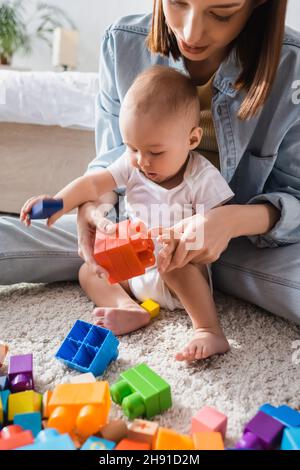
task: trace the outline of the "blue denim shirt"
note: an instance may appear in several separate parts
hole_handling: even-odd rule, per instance
[[[231,54],[220,66],[215,76],[214,82],[215,92],[212,103],[212,112],[219,149],[221,173],[236,195],[229,203],[242,204],[253,204],[269,202],[280,210],[281,218],[268,234],[248,238],[259,247],[275,247],[300,242],[300,92],[295,89],[295,81],[300,80],[300,33],[286,27],[279,69],[270,96],[257,115],[249,121],[242,121],[237,118],[237,113],[246,92],[237,92],[232,86],[240,72]],[[183,59],[176,61],[171,57],[163,57],[158,54],[151,54],[144,43],[150,29],[151,15],[135,15],[122,18],[108,28],[102,40],[100,64],[100,87],[96,105],[96,141],[97,157],[90,163],[87,173],[102,167],[106,167],[121,155],[125,149],[120,133],[118,121],[120,106],[127,91],[138,73],[156,63],[176,68],[188,74]]]

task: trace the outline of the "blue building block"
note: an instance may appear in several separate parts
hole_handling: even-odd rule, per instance
[[[42,429],[42,424],[41,413],[39,412],[33,412],[31,413],[26,413],[16,414],[14,417],[14,424],[20,425],[24,430],[30,430],[32,433],[34,437],[36,437]]]
[[[278,421],[286,427],[300,427],[300,413],[297,411],[286,405],[279,406],[278,408],[268,404],[264,404],[259,410],[264,412]]]
[[[6,376],[0,376],[0,391],[2,391],[6,389],[8,389],[8,377]]]
[[[4,416],[4,420],[8,419],[7,418],[8,410],[8,399],[11,392],[9,391],[11,390],[4,390],[0,392],[0,399],[1,399]]]
[[[61,199],[45,199],[43,200],[38,202],[33,206],[29,215],[30,215],[30,219],[44,219],[49,218],[49,217],[63,208],[63,200]]]
[[[280,449],[283,450],[300,450],[300,427],[296,427],[294,428],[286,428],[284,431]]]
[[[41,431],[36,438],[34,443],[26,446],[20,447],[15,450],[77,450],[72,440],[68,434],[59,434],[57,430],[50,428]]]
[[[93,436],[89,437],[81,448],[80,450],[107,450],[111,450],[115,448],[116,444],[115,442]]]
[[[55,357],[63,362],[69,367],[84,373],[91,372],[96,376],[102,375],[110,363],[118,358],[118,348],[119,342],[110,330],[85,322],[81,320],[77,320],[56,354]]]

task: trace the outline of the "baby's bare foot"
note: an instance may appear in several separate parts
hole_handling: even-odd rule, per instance
[[[133,304],[119,308],[98,307],[94,309],[93,314],[97,317],[96,324],[108,329],[112,331],[116,335],[121,335],[129,333],[147,325],[150,321],[150,316],[148,312],[137,304]]]
[[[186,345],[182,351],[176,354],[176,360],[181,361],[185,361],[190,362],[196,360],[205,359],[215,354],[222,354],[228,351],[230,348],[229,344],[226,338],[222,332],[214,332],[211,330],[200,329],[196,329],[195,334],[192,340]]]

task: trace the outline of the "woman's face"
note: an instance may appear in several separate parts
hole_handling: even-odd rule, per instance
[[[162,0],[163,9],[167,23],[177,38],[178,46],[181,53],[186,59],[193,61],[199,61],[204,60],[219,52],[224,51],[229,44],[236,38],[243,29],[254,9],[258,5],[265,2],[261,0]]]

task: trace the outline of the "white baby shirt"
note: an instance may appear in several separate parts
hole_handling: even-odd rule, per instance
[[[149,228],[161,226],[165,227],[172,226],[184,218],[200,212],[205,213],[214,207],[226,202],[235,195],[217,168],[210,163],[204,156],[195,151],[191,151],[188,160],[182,182],[172,189],[167,189],[150,180],[138,169],[131,166],[129,158],[125,153],[112,164],[107,167],[116,182],[118,188],[126,187],[125,206],[130,219],[140,218]]]

